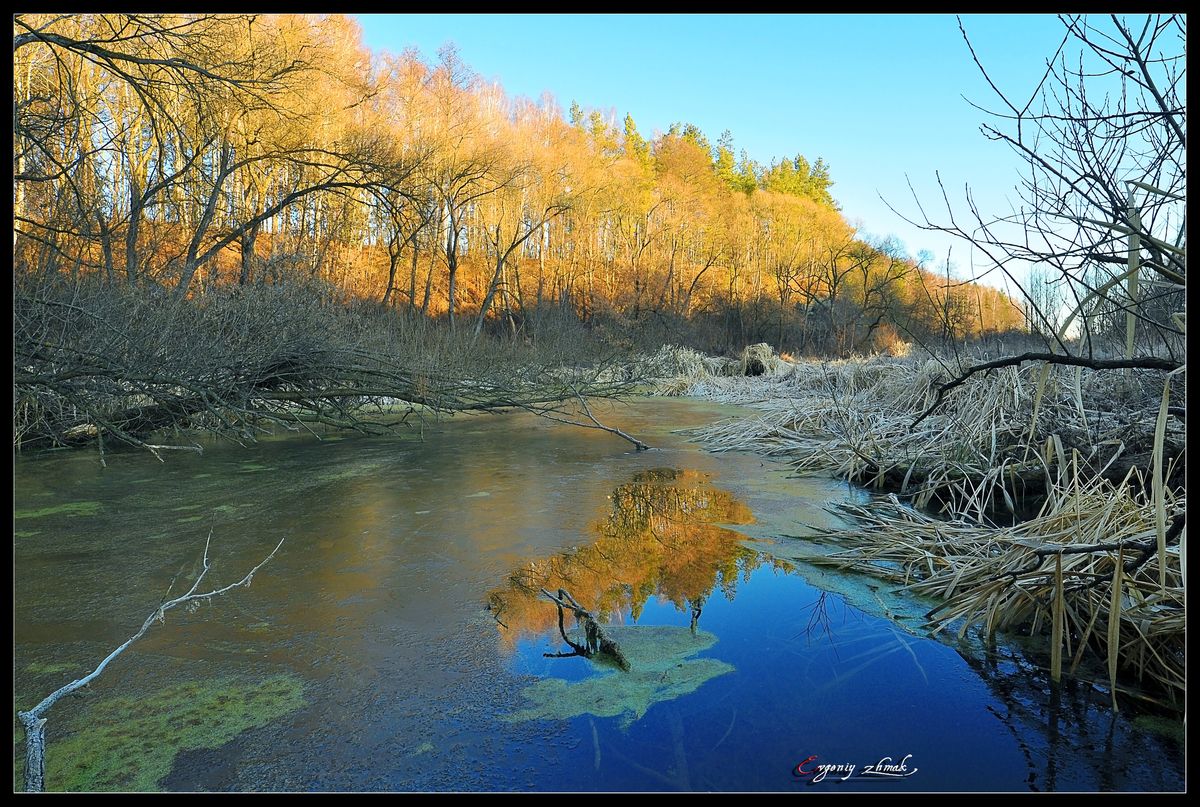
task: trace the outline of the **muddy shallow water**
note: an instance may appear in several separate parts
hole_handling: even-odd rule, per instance
[[[651,399],[597,413],[660,448],[639,454],[615,437],[518,415],[457,419],[400,439],[296,437],[168,455],[165,465],[139,452],[111,456],[104,470],[90,451],[21,456],[15,461],[15,683],[18,708],[81,674],[132,633],[166,594],[190,586],[205,538],[212,531],[213,584],[234,582],[286,536],[284,546],[250,586],[190,612],[173,611],[83,694],[58,703],[49,714],[48,789],[332,790],[1175,790],[1183,787],[1183,752],[1176,739],[1150,731],[1153,721],[1109,710],[1104,695],[1080,684],[1051,692],[1042,673],[1009,648],[987,659],[930,638],[880,590],[790,563],[769,539],[830,521],[822,506],[860,494],[835,481],[791,479],[781,466],[751,455],[709,454],[670,430],[707,423],[733,410],[695,402]],[[608,622],[632,658],[629,673],[578,657],[548,658],[567,649],[541,587],[565,589]]]

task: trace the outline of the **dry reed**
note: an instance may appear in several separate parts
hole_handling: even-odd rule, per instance
[[[1019,502],[1065,481],[1078,469],[1082,475],[1119,480],[1132,464],[1147,468],[1158,425],[1167,458],[1182,452],[1182,423],[1175,418],[1155,419],[1158,399],[1153,381],[1075,368],[1052,368],[1044,384],[1039,385],[1040,366],[1009,367],[969,379],[932,415],[913,425],[936,397],[938,384],[950,376],[938,360],[877,357],[821,363],[794,363],[785,374],[747,378],[701,375],[667,381],[660,387],[665,393],[687,394],[716,402],[749,405],[760,411],[759,417],[731,419],[693,433],[711,450],[746,450],[790,459],[801,473],[828,473],[874,487],[909,494],[918,507],[936,506],[948,513],[968,514],[980,522],[1000,507],[1014,513]]]
[[[746,379],[701,371],[662,383],[659,391],[754,407],[758,416],[728,419],[692,433],[710,449],[749,451],[789,459],[799,472],[831,474],[908,496],[905,504],[893,492],[864,504],[836,508],[855,527],[817,532],[811,562],[871,574],[942,602],[927,615],[934,632],[981,627],[990,641],[1000,629],[1047,636],[1050,677],[1078,676],[1093,664],[1103,665],[1113,694],[1120,690],[1178,707],[1185,691],[1185,515],[1183,418],[1171,416],[1169,403],[1183,403],[1182,381],[1156,373],[1128,374],[1031,364],[972,375],[927,418],[919,419],[937,397],[939,386],[958,374],[938,359],[881,357],[789,365],[786,372]]]
[[[965,520],[942,520],[902,504],[894,494],[865,505],[843,505],[837,509],[857,526],[849,529],[820,530],[810,539],[832,550],[807,557],[811,563],[866,573],[895,582],[914,593],[944,600],[926,615],[935,632],[956,628],[960,636],[978,624],[991,640],[999,630],[1024,630],[1033,635],[1050,633],[1050,670],[1061,669],[1063,654],[1070,659],[1069,673],[1074,676],[1089,655],[1107,667],[1110,685],[1116,688],[1118,674],[1181,704],[1185,688],[1185,589],[1181,553],[1186,537],[1184,496],[1168,495],[1164,504],[1171,517],[1165,552],[1158,552],[1154,503],[1133,484],[1113,484],[1100,478],[1088,484],[1075,483],[1054,489],[1037,516],[1012,526],[996,528]]]

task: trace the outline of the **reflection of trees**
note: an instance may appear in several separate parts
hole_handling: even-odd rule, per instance
[[[554,629],[556,612],[540,595],[541,587],[551,591],[564,588],[602,620],[627,610],[635,620],[650,597],[656,595],[691,613],[695,623],[706,597],[719,587],[728,598],[733,596],[740,568],[745,575],[765,561],[739,543],[744,536],[716,524],[744,524],[753,522],[751,511],[728,492],[711,487],[703,473],[668,468],[643,471],[613,491],[610,515],[592,527],[597,539],[592,544],[528,563],[512,572],[504,585],[488,594],[489,605],[501,626],[505,641]]]
[[[1060,789],[1113,791],[1118,790],[1175,790],[1183,783],[1184,750],[1166,737],[1159,737],[1140,728],[1132,719],[1137,711],[1121,717],[1114,713],[1107,698],[1086,681],[1065,678],[1059,686],[1052,685],[1045,672],[1045,663],[1031,661],[1018,646],[996,646],[983,654],[962,651],[961,656],[989,687],[995,699],[987,708],[1012,735],[1027,763],[1027,780],[1030,790],[1053,791]]]

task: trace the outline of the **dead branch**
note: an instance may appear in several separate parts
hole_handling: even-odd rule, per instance
[[[79,445],[104,440],[106,451],[114,441],[159,453],[167,441],[150,439],[155,432],[185,428],[205,430],[241,443],[275,427],[294,431],[316,424],[374,434],[388,433],[403,424],[398,409],[431,413],[486,412],[521,409],[620,435],[644,449],[644,444],[598,422],[583,401],[588,418],[563,418],[561,405],[566,401],[620,396],[632,383],[593,372],[565,371],[559,356],[500,354],[491,344],[443,345],[435,334],[413,339],[397,333],[392,321],[377,312],[311,304],[321,288],[250,289],[210,294],[204,301],[173,301],[151,293],[85,288],[68,306],[55,299],[69,290],[17,288],[14,316],[14,446]]]
[[[564,641],[572,648],[573,652],[568,654],[546,654],[547,657],[564,657],[577,655],[590,658],[598,653],[612,658],[623,671],[630,670],[630,664],[614,640],[606,635],[591,613],[578,604],[570,594],[563,589],[558,589],[557,596],[542,588],[542,593],[556,604],[558,611],[558,621],[560,633]],[[565,631],[564,618],[564,610],[570,610],[584,631],[585,643],[581,645],[571,640]]]
[[[193,605],[222,595],[236,588],[250,585],[255,574],[275,556],[285,539],[281,539],[272,551],[237,582],[205,592],[198,591],[210,567],[208,552],[213,534],[210,530],[203,552],[201,572],[187,592],[173,599],[164,601],[147,617],[138,631],[104,658],[92,672],[59,688],[30,710],[17,712],[24,730],[26,742],[25,792],[43,792],[45,783],[45,714],[60,699],[88,685],[100,675],[108,665],[148,631],[155,622],[165,622],[165,612],[181,605]]]
[[[651,450],[651,446],[628,434],[619,428],[607,426],[600,422],[593,414],[584,395],[572,385],[571,390],[581,406],[587,422],[557,415],[559,411],[556,407],[522,407],[540,416],[552,421],[580,427],[598,429],[617,436],[633,444],[637,451]]]
[[[1040,361],[1050,364],[1082,367],[1095,370],[1124,369],[1141,369],[1173,371],[1182,366],[1180,362],[1153,356],[1147,356],[1124,359],[1097,359],[1071,355],[1039,352],[1028,352],[1015,356],[1006,357],[972,366],[956,378],[948,382],[939,384],[934,402],[912,423],[912,428],[919,424],[939,407],[948,392],[966,382],[974,374],[1000,368],[1019,365],[1028,361]]]

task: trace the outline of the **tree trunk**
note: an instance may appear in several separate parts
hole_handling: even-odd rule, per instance
[[[447,251],[448,269],[448,320],[450,332],[454,332],[455,324],[456,289],[457,277],[457,258],[453,251]]]
[[[131,180],[130,212],[129,223],[125,240],[125,265],[127,282],[130,287],[136,285],[138,278],[138,264],[137,245],[144,201],[135,182]]]
[[[255,224],[241,234],[241,269],[239,279],[239,285],[245,286],[252,282],[252,274],[255,257],[255,243],[260,228],[260,224]]]
[[[506,267],[502,273],[501,283],[503,290],[504,313],[509,326],[511,337],[516,338],[517,330],[512,308],[512,296],[507,276],[508,271],[506,263]],[[516,286],[519,290],[519,276],[516,271],[516,267],[514,267],[514,278],[516,282]]]
[[[472,334],[476,337],[480,335],[486,315],[490,307],[501,282],[507,252],[503,252],[500,247],[501,227],[498,222],[495,233],[496,263],[492,279],[480,307],[480,311]]]
[[[108,284],[115,284],[115,272],[113,251],[112,244],[112,233],[102,215],[98,214],[96,217],[98,225],[101,242],[105,279]]]
[[[415,234],[411,242],[412,249],[409,285],[409,313],[415,313],[416,309],[416,299],[417,279],[419,255],[419,247]]]
[[[432,282],[436,259],[436,249],[431,249],[424,284],[424,289],[422,302],[420,310],[422,317],[427,317],[431,301]]]
[[[389,261],[389,269],[388,278],[384,294],[381,300],[381,305],[386,308],[390,301],[394,288],[398,263],[400,256],[400,251],[395,244],[399,237],[393,236],[389,241],[388,251]]]
[[[458,265],[457,258],[458,234],[458,225],[454,211],[451,206],[448,211],[448,228],[446,244],[446,255],[448,271],[448,319],[450,331],[454,332],[455,320],[456,290]]]
[[[205,235],[214,217],[231,156],[231,148],[227,145],[223,145],[220,150],[219,166],[214,179],[212,188],[193,236],[189,244],[182,274],[175,290],[176,297],[183,298],[186,294],[193,278],[200,265],[200,249]]]
[[[486,315],[501,284],[505,260],[504,254],[498,252],[496,258],[496,265],[493,276],[481,305],[474,329],[474,336],[478,337],[482,330]]]

